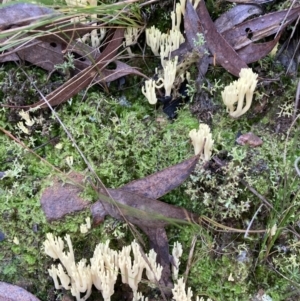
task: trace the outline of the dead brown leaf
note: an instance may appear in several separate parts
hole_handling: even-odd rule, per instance
[[[40,67],[50,72],[55,69],[55,65],[64,63],[64,58],[62,52],[62,48],[60,44],[56,44],[45,42],[40,42],[31,47],[25,47],[19,50],[17,53],[20,59],[31,63],[36,66]]]
[[[263,11],[261,7],[257,5],[253,4],[240,4],[242,5],[237,5],[230,9],[224,13],[217,19],[214,22],[215,25],[218,32],[221,33],[227,30],[229,30],[235,26],[241,23],[245,20],[255,15],[259,15],[263,13]]]
[[[82,191],[82,188],[79,188],[84,184],[83,181],[84,177],[77,173],[72,173],[68,175],[68,179],[73,181],[74,184],[68,183],[64,183],[55,177],[53,185],[45,189],[43,192],[40,200],[43,212],[45,213],[46,218],[49,222],[60,219],[67,214],[76,212],[81,211],[88,207],[90,203],[82,199],[79,195]],[[73,185],[78,182],[79,186]]]
[[[2,6],[0,10],[0,30],[2,31],[10,28],[15,27],[23,26],[31,24],[38,20],[40,20],[44,17],[48,18],[59,15],[55,10],[46,7],[28,3],[10,3],[6,6]]]
[[[178,207],[150,198],[120,188],[118,189],[107,189],[107,190],[112,198],[116,203],[112,202],[107,202],[107,199],[104,200],[100,200],[107,213],[111,216],[119,220],[123,220],[125,215],[126,220],[131,223],[138,226],[144,226],[152,228],[159,228],[164,227],[171,222],[183,222],[181,221],[192,222],[197,221],[197,216],[187,211],[183,208]]]
[[[276,33],[280,28],[283,29],[298,18],[300,13],[300,6],[293,9],[288,12],[288,10],[279,11],[260,16],[256,18],[248,20],[230,29],[223,32],[222,35],[227,42],[235,49],[237,50],[246,46],[261,39],[272,35]],[[280,24],[285,20],[284,25]]]
[[[278,34],[277,38],[271,41],[263,43],[252,43],[241,49],[237,51],[239,55],[247,64],[258,61],[259,60],[269,54],[275,46],[279,40],[280,36]]]
[[[99,56],[96,61],[94,65],[86,68],[70,79],[60,87],[51,93],[46,97],[48,101],[51,106],[56,106],[66,101],[76,94],[81,90],[87,87],[93,80],[97,75],[102,73],[101,72],[109,63],[115,59],[118,50],[122,42],[124,33],[124,29],[118,28],[114,32],[110,41],[104,50]],[[26,107],[39,107],[43,108],[48,107],[43,99],[38,102],[32,105]]]
[[[191,173],[194,169],[199,160],[199,156],[195,156],[180,163],[173,166],[169,167],[154,174],[152,174],[144,178],[133,181],[121,187],[121,189],[129,191],[146,197],[155,199],[159,198],[177,187],[186,180]]]
[[[192,172],[198,161],[199,157],[195,156],[178,164],[165,169],[147,177],[129,183],[118,189],[112,189],[100,190],[99,196],[100,200],[90,206],[94,226],[102,222],[107,214],[116,219],[126,221],[139,227],[148,236],[151,248],[153,248],[158,255],[157,260],[163,267],[162,277],[159,282],[165,294],[170,294],[172,286],[169,253],[169,245],[167,236],[164,227],[172,222],[177,223],[198,223],[198,216],[188,211],[183,208],[174,206],[154,199],[161,196],[180,185]],[[53,185],[45,190],[42,195],[41,200],[42,208],[46,216],[48,221],[58,219],[65,215],[76,211],[85,209],[88,205],[88,203],[79,198],[80,188],[75,185],[69,184],[62,185],[61,181],[55,180]],[[83,176],[73,173],[70,179],[75,183],[82,184]]]
[[[206,43],[202,45],[199,45],[198,40],[198,36],[200,33],[204,34],[201,27],[199,27],[199,18],[196,12],[191,3],[187,3],[186,6],[186,10],[184,18],[184,25],[185,33],[187,41],[189,44],[189,49],[193,50],[194,48],[198,51],[201,56],[205,54],[207,47]]]
[[[210,51],[216,58],[217,62],[221,64],[223,68],[224,68],[233,75],[237,76],[242,68],[248,68],[247,64],[242,60],[236,52],[230,45],[227,41],[217,30],[213,22],[210,17],[206,7],[204,1],[200,1],[200,3],[197,9],[198,16],[199,16],[197,24],[199,31],[203,33],[208,47]],[[193,9],[191,3],[187,0],[187,10]]]

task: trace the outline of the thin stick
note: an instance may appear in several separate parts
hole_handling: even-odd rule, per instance
[[[299,104],[300,94],[300,79],[298,82],[296,94],[295,99],[295,103],[294,110],[293,119],[294,121],[296,117]],[[299,40],[298,45],[300,41],[300,40]]]
[[[184,283],[186,283],[189,272],[191,268],[193,255],[194,253],[195,246],[197,241],[197,235],[194,235],[192,240],[190,250],[187,264],[185,273],[184,274]]]
[[[248,226],[244,235],[244,238],[247,238],[251,227],[252,227],[252,225],[258,213],[262,208],[264,204],[261,204],[258,209],[257,209],[250,222]]]
[[[244,186],[248,188],[249,192],[250,191],[256,196],[270,209],[274,209],[274,208],[265,198],[265,197],[260,194],[244,180],[242,178],[240,181]]]

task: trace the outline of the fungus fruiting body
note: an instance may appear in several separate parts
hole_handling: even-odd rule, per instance
[[[257,82],[257,74],[253,72],[251,68],[242,68],[239,74],[240,78],[229,85],[225,87],[224,91],[222,93],[222,97],[223,101],[226,106],[230,116],[234,118],[238,118],[239,117],[248,111],[252,103],[253,95]]]
[[[46,254],[54,259],[58,259],[62,262],[56,268],[53,264],[48,270],[49,274],[53,279],[56,289],[62,289],[71,290],[72,295],[75,296],[77,301],[85,301],[91,294],[93,284],[102,294],[104,301],[109,301],[114,292],[114,288],[118,275],[120,269],[123,283],[127,283],[132,288],[135,298],[139,297],[138,289],[138,285],[141,280],[144,269],[146,269],[146,274],[150,282],[155,282],[160,280],[162,271],[162,266],[156,262],[157,255],[154,250],[150,250],[149,254],[145,254],[148,262],[147,263],[141,252],[140,247],[134,240],[130,246],[124,246],[120,253],[109,248],[109,240],[105,244],[101,243],[96,246],[93,256],[90,260],[90,266],[86,259],[82,259],[76,264],[72,245],[69,234],[65,236],[69,249],[68,253],[63,252],[65,242],[59,237],[55,237],[48,232],[46,241],[44,243],[44,249]],[[133,261],[130,254],[132,250],[133,254]],[[85,293],[83,297],[80,296]]]
[[[210,159],[212,151],[212,147],[214,142],[212,139],[212,134],[211,134],[209,126],[205,124],[200,124],[199,127],[198,131],[194,129],[190,131],[189,136],[191,138],[193,146],[194,146],[195,155],[201,154],[200,155],[201,159],[205,160],[203,161],[207,161]]]

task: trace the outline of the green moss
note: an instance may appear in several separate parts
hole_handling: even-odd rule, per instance
[[[163,117],[158,123],[155,110],[143,99],[139,99],[129,107],[122,106],[118,100],[93,91],[84,102],[79,94],[71,103],[66,103],[58,112],[59,116],[100,178],[108,187],[118,187],[130,181],[147,175],[184,160],[193,154],[187,132],[198,125],[197,120],[191,117],[186,107],[180,111],[177,120],[172,123]],[[2,217],[0,228],[7,238],[1,243],[5,264],[0,269],[0,279],[14,283],[34,283],[37,276],[39,280],[39,288],[30,285],[30,290],[44,301],[52,290],[52,282],[47,280],[47,270],[51,264],[51,260],[45,257],[42,251],[42,243],[47,232],[53,232],[57,235],[63,236],[67,233],[71,235],[77,258],[91,257],[96,244],[107,239],[112,239],[112,245],[119,249],[122,245],[130,243],[132,236],[122,224],[112,224],[110,219],[86,235],[79,233],[79,227],[90,214],[88,210],[68,216],[51,224],[47,223],[39,202],[43,189],[51,184],[57,173],[53,168],[1,133],[0,144],[1,170],[10,176],[1,180],[4,199],[0,204],[0,213]],[[18,118],[9,125],[9,130],[31,148],[36,146],[36,153],[60,170],[66,173],[71,170],[83,172],[86,170],[86,165],[64,132],[53,118],[49,118],[49,113],[34,112],[29,114],[32,118],[42,116],[48,126],[46,137],[41,135],[44,126],[32,128],[30,136],[23,134],[17,126]],[[92,202],[97,200],[97,193],[87,185],[81,196]],[[0,117],[1,125],[7,127],[8,109],[2,109]],[[54,142],[38,147],[54,136],[57,137]],[[73,165],[69,166],[66,162],[68,155],[73,157]],[[13,243],[14,236],[18,238],[19,245]],[[54,147],[59,143],[63,144],[61,149]]]

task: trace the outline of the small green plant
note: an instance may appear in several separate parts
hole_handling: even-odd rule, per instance
[[[224,87],[224,83],[221,83],[221,79],[214,79],[214,83],[212,84],[210,84],[210,83],[206,85],[203,83],[201,87],[203,89],[208,92],[211,96],[216,95],[216,94],[221,92],[221,91]]]
[[[186,85],[187,89],[187,94],[190,100],[190,102],[193,102],[193,100],[197,91],[195,84],[195,81],[194,80],[190,80],[188,84]]]
[[[196,34],[197,38],[194,38],[193,41],[195,47],[199,46],[203,46],[206,43],[204,35],[202,33],[198,33]]]
[[[68,75],[70,73],[70,69],[74,70],[75,69],[74,60],[74,55],[71,53],[69,51],[65,57],[65,59],[64,63],[60,64],[58,64],[54,66],[56,70],[60,71],[64,74]]]
[[[208,169],[205,169],[201,164],[197,166],[186,185],[186,192],[191,199],[193,204],[194,210],[200,211],[204,214],[220,218],[239,217],[250,208],[250,201],[246,199],[239,201],[239,196],[242,194],[243,190],[239,182],[241,175],[246,172],[246,168],[238,163],[241,160],[240,155],[235,157],[235,158],[225,166],[219,169],[217,174]],[[232,152],[233,156],[236,153]]]

